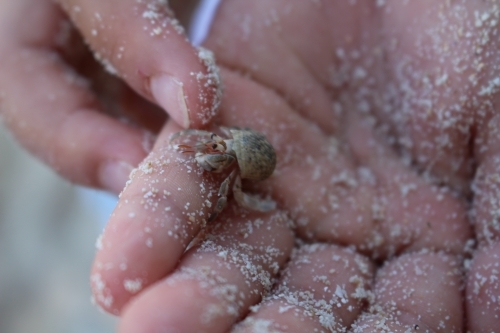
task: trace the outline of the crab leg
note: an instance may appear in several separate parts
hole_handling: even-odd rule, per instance
[[[248,209],[256,211],[265,212],[271,211],[276,209],[276,203],[271,200],[266,200],[261,198],[257,196],[250,195],[242,191],[241,178],[238,174],[235,180],[233,187],[233,194],[235,198],[239,205]]]
[[[237,174],[236,171],[238,170],[233,170],[230,174],[222,183],[219,189],[219,193],[218,194],[219,198],[215,206],[214,211],[213,211],[208,219],[208,223],[214,220],[218,215],[225,207],[227,203],[227,197],[229,190],[229,186],[230,184]]]

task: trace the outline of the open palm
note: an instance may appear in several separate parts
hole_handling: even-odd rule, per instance
[[[497,254],[495,217],[497,190],[496,171],[497,121],[494,106],[497,90],[496,40],[481,42],[496,30],[496,6],[449,5],[444,2],[388,2],[383,5],[343,2],[231,1],[222,5],[206,45],[216,54],[225,91],[216,125],[250,127],[265,134],[278,151],[278,166],[272,177],[255,188],[279,201],[280,212],[265,214],[242,211],[232,203],[215,223],[198,234],[215,201],[220,178],[200,171],[197,165],[170,148],[168,137],[180,129],[170,122],[162,132],[151,155],[133,175],[106,230],[93,272],[96,299],[108,309],[120,311],[138,289],[144,288],[125,309],[122,330],[161,331],[160,327],[175,327],[181,331],[225,331],[244,318],[234,331],[285,331],[342,330],[365,331],[418,329],[461,332],[464,326],[475,332],[494,329],[499,307],[486,299],[498,294],[496,280],[478,276],[494,276],[493,259]],[[461,264],[474,247],[471,219],[475,222],[476,237],[480,242],[474,261],[464,268]],[[468,276],[464,309],[463,275]],[[474,214],[468,214],[472,201]]]

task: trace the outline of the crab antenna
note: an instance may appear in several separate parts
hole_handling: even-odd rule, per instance
[[[177,149],[179,150],[183,150],[180,152],[185,153],[195,153],[195,151],[191,146],[182,144],[178,144],[180,145],[177,145]]]

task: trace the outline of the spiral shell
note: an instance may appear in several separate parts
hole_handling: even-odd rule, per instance
[[[241,177],[242,179],[259,180],[263,180],[272,175],[276,165],[276,154],[274,149],[265,136],[255,131],[243,129],[229,129],[230,132],[233,138],[233,149],[236,155]]]

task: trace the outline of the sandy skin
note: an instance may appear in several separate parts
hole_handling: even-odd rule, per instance
[[[98,111],[92,89],[58,80],[65,67],[37,53],[23,52],[30,59],[30,71],[13,55],[1,64],[0,85],[6,96],[3,114],[7,124],[23,143],[67,177],[77,182],[104,187],[108,178],[99,176],[100,164],[110,156],[133,167],[145,158],[133,174],[101,239],[91,277],[95,300],[103,309],[122,316],[120,332],[196,331],[217,332],[348,330],[356,332],[421,330],[449,332],[488,332],[498,326],[498,304],[488,301],[499,296],[499,286],[495,279],[499,256],[498,235],[498,115],[495,107],[498,96],[498,7],[495,2],[397,1],[311,1],[237,1],[223,2],[205,46],[215,54],[225,92],[221,97],[214,85],[200,93],[215,73],[183,39],[168,13],[158,9],[165,21],[150,20],[148,4],[120,2],[124,7],[93,1],[78,4],[83,15],[74,13],[75,3],[60,1],[93,49],[131,88],[125,94],[130,100],[142,101],[126,113],[132,120],[141,110],[155,120],[130,126]],[[274,175],[258,185],[244,184],[250,190],[274,198],[280,211],[264,214],[245,211],[230,201],[217,224],[204,227],[223,177],[205,173],[195,162],[169,148],[169,136],[187,126],[198,128],[207,124],[250,127],[264,134],[276,149],[278,163]],[[43,18],[55,14],[47,8],[39,16],[43,33],[33,35],[18,28],[20,42],[0,45],[1,55],[33,50],[32,37],[53,51],[56,47],[47,41],[55,27],[47,27]],[[149,78],[156,69],[173,69],[175,62],[164,64],[162,59],[176,59],[185,53],[190,55],[173,80],[160,80],[151,87]],[[159,131],[157,109],[143,99],[162,105],[171,116]],[[150,152],[143,145],[143,129],[159,133]],[[81,110],[83,105],[92,112],[60,115],[57,110]],[[62,118],[66,120],[57,136],[49,135]],[[69,92],[49,101],[45,98],[53,91]],[[36,92],[31,98],[22,98],[27,87]],[[96,123],[107,130],[95,136]],[[169,97],[157,97],[163,86]],[[8,24],[16,26],[16,20],[2,20]],[[107,23],[100,24],[95,12]],[[128,41],[117,47],[115,40]],[[118,32],[125,26],[129,34]]]

